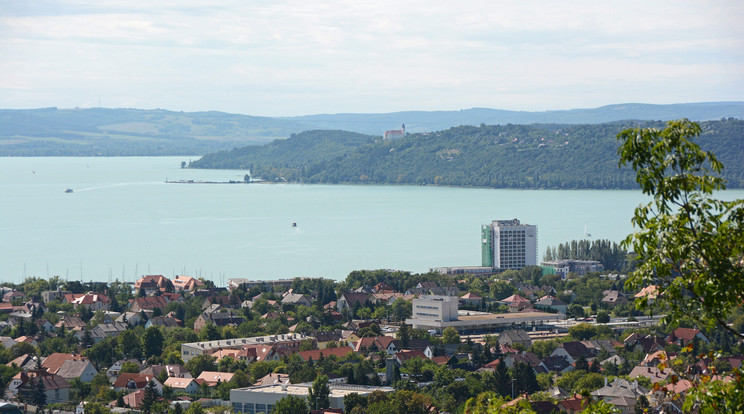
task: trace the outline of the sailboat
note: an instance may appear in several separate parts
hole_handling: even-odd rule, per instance
[[[585,224],[584,235],[586,237],[592,237],[590,233],[587,232],[587,227]]]

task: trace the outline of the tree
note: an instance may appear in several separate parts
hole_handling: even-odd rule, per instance
[[[605,324],[610,322],[610,317],[607,311],[599,311],[597,315],[596,321],[601,324]]]
[[[446,344],[456,344],[460,343],[460,337],[457,331],[454,327],[448,327],[443,330],[442,335],[443,342]]]
[[[665,321],[671,325],[687,316],[708,327],[716,325],[742,338],[743,334],[728,326],[728,318],[740,307],[744,291],[744,200],[723,201],[712,198],[713,191],[725,189],[726,181],[718,176],[724,167],[712,153],[703,151],[691,140],[701,134],[700,125],[684,119],[668,122],[664,129],[628,129],[617,135],[622,144],[618,150],[621,166],[628,164],[634,169],[643,193],[654,198],[649,203],[636,208],[632,221],[637,230],[623,241],[623,246],[632,246],[638,265],[625,284],[628,288],[636,290],[653,285],[656,290],[636,301],[638,306],[645,309],[653,300],[667,307]]]
[[[163,349],[164,338],[160,328],[154,326],[149,327],[151,328],[146,329],[142,339],[144,351],[144,357],[149,358],[154,356],[156,357],[160,357],[162,353]]]
[[[314,380],[307,397],[309,406],[314,409],[328,408],[330,406],[330,402],[329,398],[330,390],[328,383],[328,377],[325,375],[320,375]]]
[[[276,402],[274,409],[271,413],[282,414],[305,414],[308,412],[308,408],[307,403],[305,399],[301,397],[293,395],[289,395]]]
[[[186,363],[185,368],[191,373],[193,377],[197,377],[204,371],[216,371],[217,367],[215,361],[216,358],[210,355],[202,354],[203,355],[198,355],[192,358]]]
[[[150,380],[145,387],[144,391],[144,395],[142,403],[140,407],[142,411],[146,414],[151,414],[153,404],[157,401],[159,395],[152,380]]]

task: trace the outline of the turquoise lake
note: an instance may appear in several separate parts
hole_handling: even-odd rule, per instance
[[[321,277],[342,279],[352,270],[385,268],[422,272],[437,266],[480,265],[480,225],[495,219],[516,219],[538,226],[538,255],[540,259],[547,246],[584,237],[585,227],[594,239],[620,240],[633,230],[630,221],[634,208],[646,199],[639,191],[595,190],[510,190],[434,187],[268,184],[173,184],[166,180],[242,180],[246,171],[181,169],[179,165],[190,157],[148,157],[74,158],[40,157],[36,158],[0,158],[0,281],[20,282],[25,276],[60,276],[64,278],[103,281],[115,279],[133,281],[143,274],[202,276],[223,285],[229,278],[273,279],[291,277]],[[729,190],[721,198],[744,198],[743,190]]]

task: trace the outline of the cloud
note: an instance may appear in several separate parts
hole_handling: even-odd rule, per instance
[[[238,1],[199,2],[195,1],[130,2],[69,1],[46,3],[5,2],[0,20],[0,107],[75,106],[91,101],[90,95],[105,96],[109,106],[125,105],[190,110],[212,109],[261,115],[288,115],[322,112],[463,108],[481,106],[540,110],[654,99],[680,101],[741,99],[743,90],[744,56],[744,9],[736,2],[678,2],[514,1],[492,2],[469,0],[450,2],[380,0],[376,2]]]

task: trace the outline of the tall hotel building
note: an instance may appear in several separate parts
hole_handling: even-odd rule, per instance
[[[495,220],[489,225],[483,225],[481,230],[482,242],[482,266],[500,270],[517,269],[537,264],[537,229],[536,225],[521,224],[517,218],[512,220]]]

